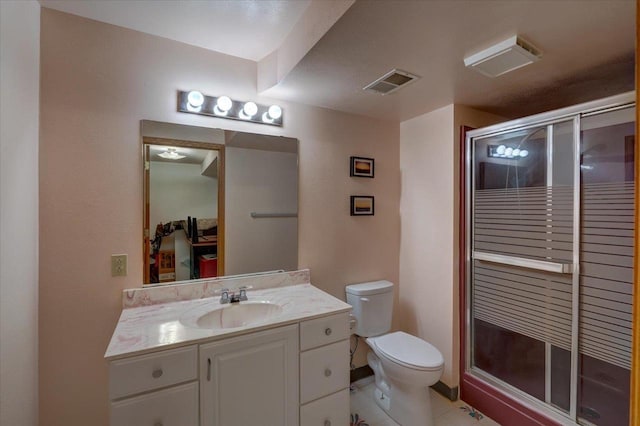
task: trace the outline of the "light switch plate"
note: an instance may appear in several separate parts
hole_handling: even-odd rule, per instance
[[[111,274],[113,277],[120,276],[127,276],[127,254],[115,254],[111,256]]]

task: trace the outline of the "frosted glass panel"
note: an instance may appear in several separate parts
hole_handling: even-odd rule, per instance
[[[570,354],[572,342],[572,319],[574,223],[574,120],[527,129],[478,140],[474,145],[474,187],[472,207],[472,265],[473,365],[534,397],[568,411],[570,370],[554,352]],[[540,262],[557,265],[562,272],[551,272],[539,268]]]
[[[631,322],[633,275],[634,223],[634,180],[635,108],[616,111],[584,118],[581,124],[581,213],[580,318],[578,398],[578,416],[592,424],[601,425],[628,425],[631,346]]]

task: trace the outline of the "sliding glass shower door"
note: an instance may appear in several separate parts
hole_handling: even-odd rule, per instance
[[[565,115],[556,119],[549,117],[504,130],[497,130],[468,137],[467,230],[467,336],[466,349],[467,371],[536,406],[557,419],[585,424],[626,425],[628,417],[633,236],[633,113],[633,107],[598,113]]]

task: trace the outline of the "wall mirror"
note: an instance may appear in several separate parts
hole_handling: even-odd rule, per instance
[[[298,140],[291,138],[143,120],[141,124],[141,135],[144,164],[143,173],[144,195],[143,243],[144,251],[144,284],[162,284],[188,280],[275,270],[297,270],[298,248]]]

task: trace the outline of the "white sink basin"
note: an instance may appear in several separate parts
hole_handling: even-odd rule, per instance
[[[180,320],[187,326],[210,329],[221,329],[243,327],[262,323],[276,317],[282,313],[282,307],[276,304],[265,301],[248,301],[235,304],[229,304],[214,306],[202,313],[194,317],[190,315]]]

